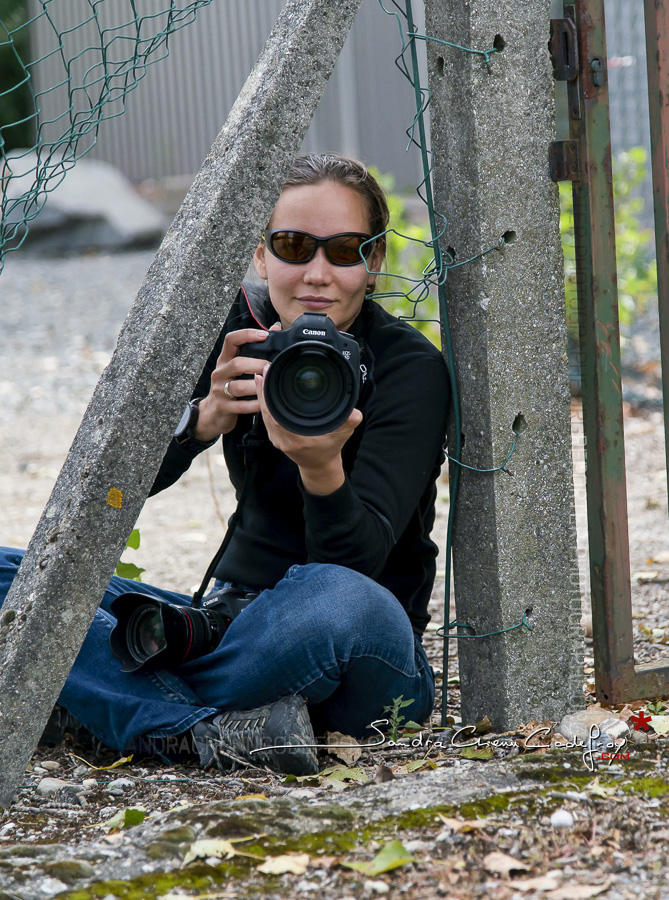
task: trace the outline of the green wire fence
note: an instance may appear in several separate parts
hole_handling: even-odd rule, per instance
[[[64,24],[64,0],[0,0],[0,272],[7,252],[23,244],[31,221],[40,213],[49,192],[58,186],[70,168],[96,144],[101,121],[123,115],[127,94],[135,88],[147,72],[147,66],[169,55],[169,36],[194,21],[199,9],[209,5],[213,0],[193,0],[187,3],[162,0],[75,0],[82,14],[75,26]],[[40,85],[39,66],[51,56],[58,61],[62,77],[56,83]],[[38,21],[46,48],[35,54],[31,47],[31,31]]]

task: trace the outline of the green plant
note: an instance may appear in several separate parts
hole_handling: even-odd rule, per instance
[[[130,563],[119,561],[114,572],[115,575],[141,582],[141,574],[146,570]],[[135,549],[139,549],[140,543],[140,534],[139,529],[133,529],[126,543],[126,548]]]
[[[403,276],[418,280],[423,277],[423,273],[433,265],[433,250],[425,244],[431,240],[427,214],[424,222],[417,223],[410,220],[405,199],[394,191],[395,180],[392,174],[382,173],[373,167],[369,168],[386,193],[390,214],[389,226],[392,230],[386,236],[386,256],[384,264],[384,274],[379,277],[377,284],[377,293],[398,292],[409,292],[414,285],[410,282],[395,276]],[[425,320],[439,319],[438,301],[435,290],[431,290],[429,295],[416,306],[404,297],[392,297],[379,300],[380,304],[389,312],[398,317],[412,317],[410,322],[436,345],[440,347],[440,332],[438,323]]]
[[[651,298],[657,295],[657,280],[652,229],[642,227],[639,218],[644,206],[644,199],[638,195],[638,190],[645,177],[646,165],[646,150],[641,147],[635,147],[618,155],[613,162],[613,185],[615,216],[616,256],[620,321],[624,324],[631,322],[635,314],[642,310]],[[565,272],[565,293],[568,329],[571,337],[578,342],[578,310],[577,303],[573,201],[571,184],[560,183],[561,216],[560,220]]]
[[[662,714],[664,709],[665,709],[665,705],[663,701],[659,700],[654,702],[649,702],[647,705],[648,712],[652,715],[656,716]]]
[[[410,722],[405,724],[405,717],[400,714],[400,710],[412,704],[414,699],[403,700],[403,695],[393,699],[392,703],[383,708],[383,712],[388,714],[388,721],[389,727],[388,736],[391,741],[398,742],[400,728],[405,727],[412,727],[421,728],[417,723]]]

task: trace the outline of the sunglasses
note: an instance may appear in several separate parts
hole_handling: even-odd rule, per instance
[[[300,231],[270,230],[263,237],[270,252],[278,259],[291,264],[302,264],[313,260],[318,248],[322,246],[328,260],[335,266],[352,266],[360,263],[370,255],[375,244],[370,235],[358,233],[341,233],[322,238]]]

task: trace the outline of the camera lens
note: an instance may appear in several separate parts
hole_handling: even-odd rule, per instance
[[[165,648],[167,642],[161,613],[159,609],[152,607],[142,607],[136,611],[131,620],[130,625],[131,632],[135,646],[135,655],[139,658],[152,656]]]
[[[304,341],[285,349],[275,358],[267,374],[265,385],[265,396],[269,410],[278,423],[294,433],[305,435],[319,435],[335,430],[348,418],[357,400],[358,388],[357,375],[342,354],[323,342]]]
[[[294,376],[293,386],[296,396],[306,401],[311,401],[320,400],[324,395],[327,389],[327,377],[323,369],[315,365],[305,365],[296,372]]]

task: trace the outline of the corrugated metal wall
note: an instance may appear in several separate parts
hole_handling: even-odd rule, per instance
[[[90,156],[112,162],[136,182],[149,178],[194,175],[215,138],[282,8],[284,0],[216,0],[200,10],[194,23],[170,36],[168,57],[149,67],[145,78],[128,96],[125,114],[103,124]],[[399,186],[418,183],[419,160],[415,151],[404,153],[407,142],[404,132],[413,119],[413,93],[394,65],[399,37],[395,20],[383,13],[377,0],[365,0],[305,141],[304,148],[349,152],[396,174]],[[56,47],[55,31],[64,35],[65,58],[77,57],[86,47],[99,48],[82,54],[70,67],[73,83],[81,84],[85,70],[100,61],[100,25],[115,29],[130,12],[128,0],[113,0],[97,5],[98,20],[92,19],[89,0],[72,0],[48,5],[50,18],[40,16],[33,25],[32,38],[34,55],[43,56]],[[37,69],[35,81],[43,89],[62,82],[66,73],[60,54],[52,54]],[[43,122],[55,118],[68,107],[65,87],[47,92],[40,98]],[[108,59],[127,54],[131,31],[118,31]],[[144,15],[167,7],[165,0],[144,0],[138,6]],[[143,24],[157,31],[165,26],[165,16]],[[86,93],[82,89],[75,94],[77,104],[86,106]],[[423,16],[423,1],[418,2],[419,23]],[[47,135],[60,126],[45,126]],[[34,15],[42,8],[32,0]],[[295,85],[295,99],[299,103],[299,84]]]

